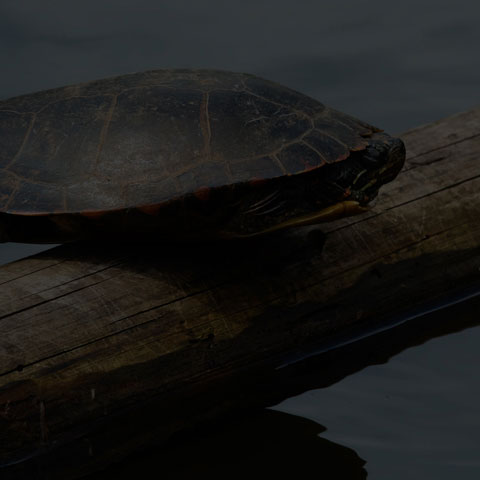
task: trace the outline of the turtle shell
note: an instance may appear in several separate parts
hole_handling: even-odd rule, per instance
[[[0,215],[27,216],[85,214],[102,214],[140,207],[145,211],[191,195],[201,197],[218,188],[294,175],[345,160],[352,152],[366,150],[369,136],[379,130],[352,117],[334,110],[309,97],[285,87],[252,75],[222,71],[184,70],[152,70],[25,95],[0,102]]]

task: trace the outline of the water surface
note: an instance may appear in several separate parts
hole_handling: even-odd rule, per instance
[[[385,364],[370,366],[326,388],[311,390],[286,400],[274,408],[280,411],[301,416],[326,426],[327,430],[321,434],[323,438],[353,449],[366,463],[365,467],[369,479],[442,479],[459,478],[463,480],[480,478],[480,383],[478,379],[480,327],[476,326],[460,332],[432,339],[419,346],[412,346],[390,359]],[[464,318],[470,316],[474,324],[480,324],[480,302],[477,300],[431,315],[433,321],[454,325],[458,314]]]

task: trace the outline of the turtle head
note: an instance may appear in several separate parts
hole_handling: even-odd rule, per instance
[[[303,173],[272,179],[257,187],[241,191],[235,212],[228,215],[228,221],[222,230],[225,236],[234,237],[254,236],[296,226],[308,225],[327,222],[364,212],[369,209],[368,203],[376,197],[381,186],[393,180],[401,170],[405,159],[405,147],[401,140],[382,133],[373,133],[369,139],[369,144],[365,149],[351,153],[346,159],[331,163]]]
[[[348,196],[349,200],[358,201],[360,205],[366,205],[377,196],[381,186],[394,180],[403,167],[405,159],[405,147],[403,142],[399,138],[395,138],[383,133],[375,133],[370,139],[370,143],[364,151],[356,152],[345,162],[345,168],[337,182],[343,177],[342,181],[344,185],[347,185]]]

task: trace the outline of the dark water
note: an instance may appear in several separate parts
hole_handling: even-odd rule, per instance
[[[273,408],[280,411],[307,418],[328,428],[321,436],[339,445],[350,447],[367,462],[365,466],[370,479],[445,479],[449,478],[480,479],[480,383],[478,379],[480,330],[478,326],[462,332],[431,340],[421,346],[411,347],[390,359],[387,364],[371,366],[327,388],[311,390],[299,396],[290,398]],[[471,314],[480,325],[479,302],[470,304],[471,311],[459,311],[463,316]],[[437,321],[454,322],[458,312],[454,309],[448,312],[449,319],[437,314]]]
[[[480,104],[480,4],[477,0],[395,1],[284,1],[246,0],[242,2],[178,0],[174,2],[85,0],[77,3],[60,0],[2,0],[0,7],[0,98],[101,77],[154,68],[177,67],[206,67],[251,72],[285,84],[390,131],[399,132]],[[331,478],[364,478],[367,470],[369,478],[480,478],[480,442],[478,438],[480,419],[478,371],[480,330],[474,328],[427,341],[424,345],[408,348],[382,365],[368,367],[326,388],[306,392],[275,407],[276,412],[269,411],[207,435],[191,447],[190,476],[203,470],[213,476],[232,471],[245,472],[248,465],[260,462],[264,472],[305,475],[316,466],[318,474],[333,472]],[[0,244],[0,263],[14,260],[44,247]],[[449,323],[476,316],[478,303],[471,302],[454,313],[438,314],[438,321]],[[225,461],[216,466],[192,453],[201,447],[222,451]],[[180,460],[182,448],[187,452],[188,444],[164,457],[174,472],[188,475]]]

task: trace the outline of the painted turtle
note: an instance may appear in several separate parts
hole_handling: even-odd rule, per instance
[[[363,211],[381,185],[394,179],[404,163],[405,149],[401,141],[364,122],[330,108],[309,97],[285,87],[251,75],[221,71],[181,69],[151,71],[126,75],[25,95],[0,102],[0,239],[4,241],[33,242],[59,242],[106,237],[120,239],[194,239],[251,236],[292,226],[322,222]]]

